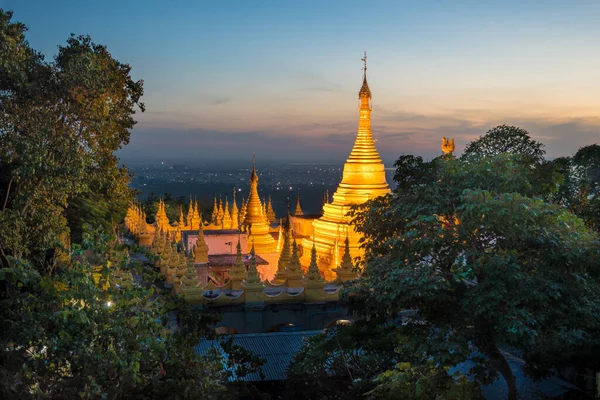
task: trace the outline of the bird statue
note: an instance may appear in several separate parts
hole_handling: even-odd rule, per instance
[[[454,141],[454,139],[447,140],[447,138],[443,136],[442,140],[442,144],[441,148],[442,150],[445,155],[453,153],[455,148]]]

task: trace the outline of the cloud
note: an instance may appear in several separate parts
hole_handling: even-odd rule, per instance
[[[130,144],[118,153],[122,158],[149,159],[167,158],[196,159],[250,159],[253,152],[260,158],[277,160],[344,160],[350,152],[356,135],[356,120],[306,123],[296,123],[292,120],[282,124],[270,124],[258,129],[214,129],[208,125],[203,128],[189,128],[182,124],[155,124],[152,118],[134,130]],[[377,140],[376,145],[383,159],[389,164],[401,154],[415,154],[430,158],[440,154],[441,136],[454,138],[457,146],[457,153],[461,153],[466,144],[484,134],[490,129],[501,124],[516,125],[528,130],[535,139],[543,143],[550,158],[574,154],[580,147],[600,141],[600,120],[592,118],[572,118],[558,121],[532,117],[509,118],[501,116],[490,115],[476,119],[471,118],[470,112],[457,112],[449,114],[435,114],[383,111],[373,121],[374,136]],[[162,120],[160,112],[155,114],[158,121]],[[243,120],[239,115],[231,119]],[[170,115],[175,121],[179,117]]]
[[[232,98],[222,97],[217,97],[210,99],[210,98],[207,100],[209,104],[214,105],[218,105],[227,103],[232,101],[233,100]]]

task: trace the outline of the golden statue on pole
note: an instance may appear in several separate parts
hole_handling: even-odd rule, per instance
[[[448,141],[446,137],[442,137],[442,144],[441,148],[444,154],[446,155],[451,154],[453,153],[455,149],[454,140],[453,138],[449,140]]]

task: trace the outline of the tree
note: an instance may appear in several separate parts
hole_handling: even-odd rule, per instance
[[[51,64],[30,47],[25,38],[26,26],[11,21],[12,13],[0,10],[0,227],[0,344],[0,398],[198,398],[228,398],[224,385],[232,375],[223,368],[225,361],[220,354],[197,355],[193,347],[203,338],[211,335],[210,318],[186,308],[182,300],[154,285],[157,273],[130,260],[127,250],[115,243],[114,230],[132,197],[127,169],[119,165],[113,151],[128,143],[136,109],[142,110],[142,82],[131,79],[129,66],[113,59],[105,47],[95,44],[86,36],[70,37]],[[229,346],[234,353],[227,356],[230,363],[240,363],[246,367],[237,370],[239,377],[259,364],[245,353]],[[178,315],[178,328],[171,329],[168,316]],[[69,231],[76,242],[69,248]],[[66,257],[54,257],[57,252]]]
[[[398,160],[396,178],[403,178],[402,169],[412,171],[408,178],[399,179],[399,189],[392,195],[367,202],[356,215],[357,228],[365,235],[365,255],[363,276],[342,293],[351,311],[361,315],[373,325],[395,324],[397,335],[399,365],[378,375],[376,391],[384,393],[407,379],[415,385],[429,385],[430,377],[442,373],[449,376],[454,367],[468,360],[476,365],[467,373],[478,384],[488,383],[500,373],[508,384],[510,399],[516,399],[515,378],[506,360],[506,350],[519,349],[532,377],[543,377],[569,364],[580,370],[600,368],[600,324],[595,316],[600,312],[600,247],[597,235],[587,229],[581,220],[559,205],[548,204],[536,196],[535,174],[528,173],[520,155],[503,154],[492,157],[459,159],[444,156],[425,164],[420,158],[404,157]],[[418,314],[401,324],[395,322],[406,309],[418,310]]]
[[[544,159],[545,152],[543,144],[532,139],[528,131],[515,126],[500,125],[490,130],[483,136],[467,145],[461,158],[468,160],[472,160],[483,157],[492,157],[500,155],[514,155],[513,162],[519,162],[521,166],[520,171],[529,175],[535,175],[530,180],[532,184],[538,187],[537,195],[547,200],[554,199],[564,177],[558,170],[559,166],[553,162]]]
[[[37,265],[51,268],[52,264],[48,251],[54,249],[58,243],[68,244],[68,222],[64,214],[72,199],[86,198],[97,201],[99,193],[109,202],[117,199],[126,201],[131,198],[128,173],[124,167],[119,167],[114,152],[129,141],[130,130],[135,124],[133,117],[136,109],[145,110],[140,100],[143,92],[142,81],[134,81],[130,75],[130,66],[113,59],[105,47],[94,43],[87,36],[69,37],[66,46],[60,46],[53,63],[46,62],[40,54],[31,49],[25,38],[26,26],[11,21],[12,13],[0,10],[0,35],[2,42],[0,49],[0,151],[2,209],[0,219],[3,229],[0,239],[0,253],[17,257],[28,256]],[[72,217],[70,222],[76,225],[76,220]]]
[[[209,326],[215,319],[186,309],[181,300],[168,292],[133,278],[132,273],[152,283],[157,274],[131,261],[125,248],[115,248],[101,235],[85,236],[84,247],[74,246],[74,255],[68,268],[62,268],[52,276],[43,276],[25,262],[11,259],[11,268],[0,269],[0,276],[8,282],[7,292],[0,302],[0,322],[4,328],[0,337],[4,346],[0,358],[0,398],[109,398],[113,399],[142,398],[229,398],[224,385],[232,375],[224,370],[225,361],[219,353],[197,355],[193,347],[203,338],[215,336]],[[230,351],[228,363],[237,365],[238,378],[252,372],[261,364],[236,348],[223,346]],[[172,330],[167,318],[177,311],[178,329]]]
[[[543,149],[544,145],[532,139],[527,131],[521,128],[514,126],[500,125],[488,131],[485,135],[474,141],[469,143],[464,150],[463,155],[468,157],[473,156],[493,156],[501,154],[514,154],[519,155],[534,162],[540,163],[544,161],[545,150]]]

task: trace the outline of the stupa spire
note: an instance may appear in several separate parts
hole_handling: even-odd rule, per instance
[[[346,236],[345,241],[344,252],[341,264],[336,270],[337,275],[339,280],[343,282],[357,278],[358,274],[355,270],[350,251],[348,233],[346,230]]]
[[[218,222],[217,225],[222,226],[223,224],[224,214],[222,197],[220,194],[218,206],[218,211],[217,218]]]
[[[217,225],[218,225],[218,208],[216,196],[215,194],[213,197],[213,208],[211,216],[211,220],[212,224]]]
[[[357,136],[351,153],[348,162],[373,162],[382,163],[374,144],[371,129],[371,120],[370,116],[372,108],[371,101],[372,95],[368,85],[366,72],[367,70],[366,51],[362,60],[364,64],[363,69],[363,83],[359,92],[360,107],[359,108],[359,126]]]
[[[269,221],[276,221],[276,216],[272,206],[271,197],[269,195],[267,209],[267,213]]]
[[[242,257],[241,242],[240,236],[238,233],[238,239],[236,247],[236,259],[234,265],[229,272],[230,278],[232,285],[232,290],[242,290],[242,282],[248,278],[248,274]]]
[[[289,210],[289,198],[286,203],[287,207],[287,213],[286,217],[284,221],[283,230],[283,244],[281,250],[280,256],[278,262],[278,266],[275,278],[277,280],[286,280],[286,269],[288,268],[292,255],[291,242],[290,223],[289,219],[290,215]]]
[[[259,253],[267,253],[272,252],[275,248],[275,241],[269,232],[269,227],[266,222],[258,192],[258,175],[256,171],[255,156],[253,156],[253,166],[250,178],[250,193],[245,206],[245,214],[243,224],[243,228],[249,235],[252,239]]]
[[[191,194],[190,195],[189,206],[188,210],[187,217],[186,221],[188,226],[190,226],[192,225],[192,221],[194,210],[194,206]]]
[[[296,216],[302,216],[303,214],[303,212],[300,203],[300,195],[298,190],[296,204],[294,214]]]
[[[290,260],[286,269],[286,276],[288,287],[298,287],[302,285],[303,274],[300,263],[298,247],[295,238],[292,244],[292,248]]]
[[[232,225],[232,221],[231,216],[229,210],[229,205],[227,195],[225,200],[224,207],[223,226],[224,229],[231,229]]]
[[[179,228],[182,229],[185,227],[185,223],[183,209],[183,205],[180,205],[179,220]]]
[[[317,259],[317,253],[315,243],[313,237],[313,243],[311,251],[311,260],[309,265],[308,268],[306,276],[308,280],[314,281],[318,281],[322,280],[322,278],[318,268]]]
[[[238,229],[239,225],[239,213],[237,205],[236,196],[236,189],[234,186],[233,191],[233,197],[231,211],[231,221],[232,229]]]

